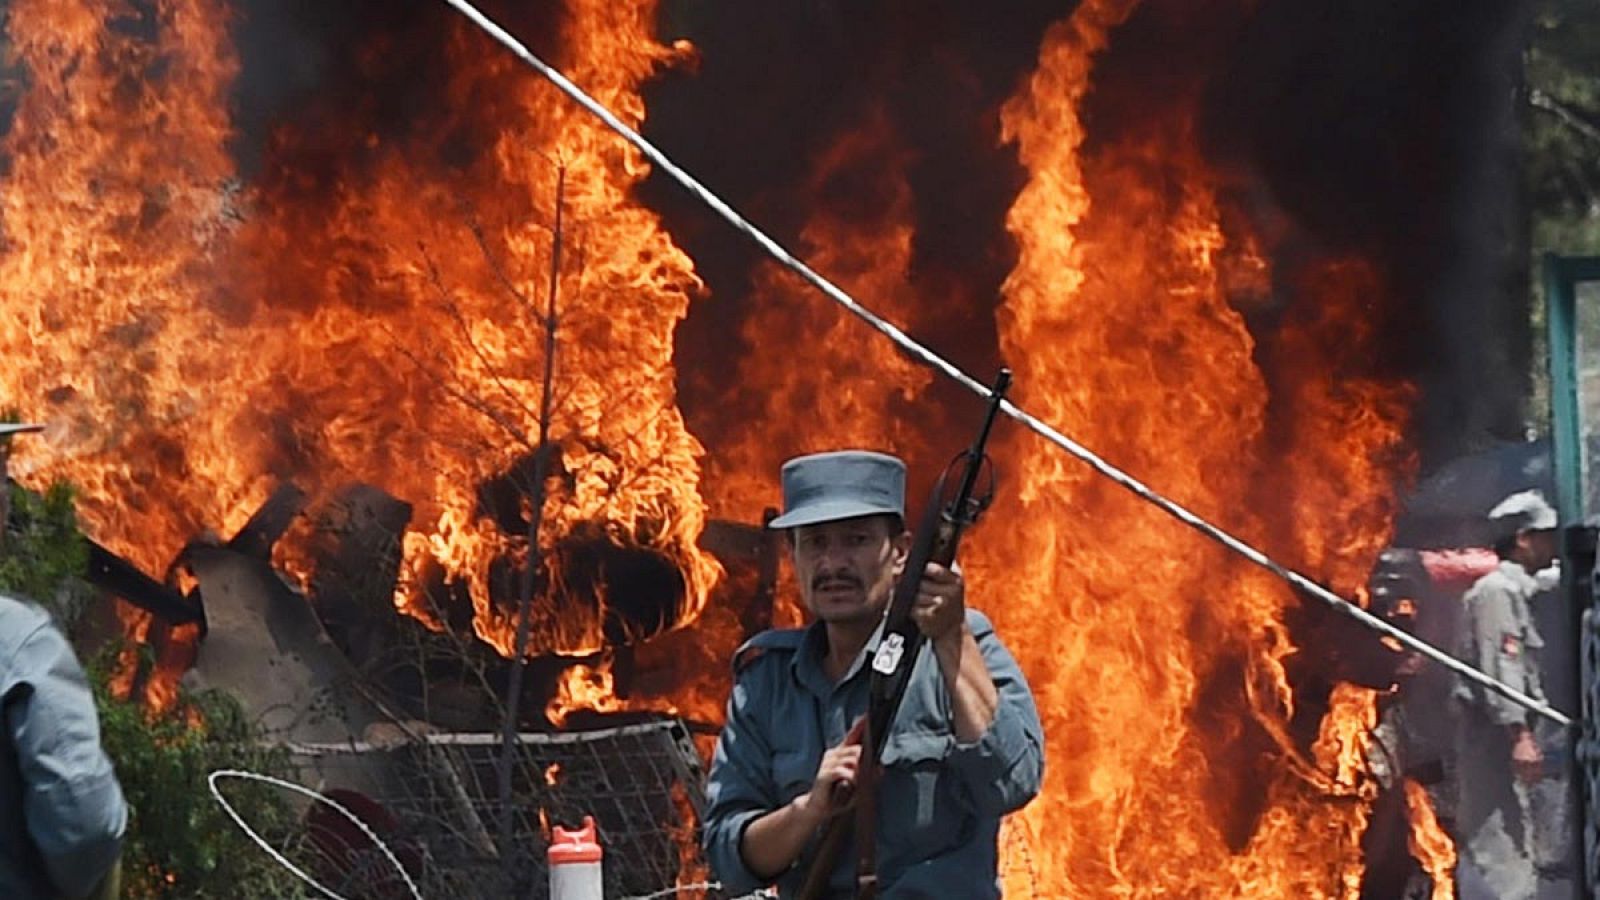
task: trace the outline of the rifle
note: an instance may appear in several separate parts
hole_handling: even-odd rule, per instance
[[[882,635],[873,659],[867,714],[855,723],[843,743],[861,743],[863,751],[856,785],[840,785],[860,797],[853,817],[844,812],[836,813],[825,828],[796,900],[821,900],[827,893],[829,879],[844,848],[854,818],[857,852],[857,900],[872,900],[877,890],[875,863],[875,790],[880,756],[925,639],[911,615],[918,596],[923,573],[930,561],[948,567],[953,563],[963,530],[975,523],[994,496],[993,466],[985,467],[985,446],[1011,380],[1011,370],[1002,368],[993,387],[978,437],[971,447],[957,456],[939,478],[918,528],[905,567],[886,612]],[[957,492],[947,501],[946,486],[951,472],[960,469]],[[986,471],[989,477],[984,494],[978,495],[980,476]]]

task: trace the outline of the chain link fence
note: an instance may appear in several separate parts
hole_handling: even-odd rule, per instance
[[[546,897],[549,877],[546,855],[552,827],[579,828],[586,816],[593,816],[604,852],[606,900],[675,896],[726,900],[698,862],[697,833],[704,806],[704,771],[688,730],[679,719],[665,718],[598,730],[520,734],[511,809],[500,806],[497,795],[500,736],[480,733],[437,733],[383,743],[292,744],[288,747],[305,783],[357,813],[409,872],[425,897]],[[411,895],[380,848],[323,804],[306,804],[306,831],[285,854],[335,892],[351,897],[406,897]],[[503,854],[496,839],[502,814],[511,816],[510,855]]]

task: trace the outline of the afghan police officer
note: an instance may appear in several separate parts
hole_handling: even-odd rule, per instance
[[[703,844],[725,891],[734,896],[776,883],[782,898],[794,897],[811,863],[820,827],[845,803],[841,784],[856,782],[862,748],[844,745],[847,731],[867,709],[872,658],[897,578],[901,576],[912,541],[904,527],[905,465],[893,457],[858,450],[802,456],[783,466],[784,513],[771,526],[788,531],[797,583],[816,622],[806,629],[763,632],[737,651],[735,682],[709,777]],[[1022,807],[1040,790],[1044,738],[1032,694],[1019,668],[985,617],[966,605],[960,570],[930,564],[922,579],[913,617],[927,640],[913,666],[906,694],[885,742],[877,796],[876,862],[880,897],[886,900],[999,898],[997,840],[1001,816]],[[856,859],[843,853],[829,880],[829,898],[854,896]]]
[[[1544,772],[1543,755],[1529,710],[1496,693],[1462,678],[1455,693],[1460,703],[1457,748],[1458,783],[1457,842],[1463,871],[1463,885],[1481,882],[1496,900],[1523,900],[1537,895],[1532,794]],[[1535,575],[1553,564],[1557,548],[1557,513],[1537,491],[1526,491],[1507,497],[1488,513],[1500,562],[1465,594],[1460,645],[1461,658],[1496,679],[1541,702],[1546,701],[1540,671],[1540,654],[1545,642],[1535,624],[1531,603],[1542,587]]]

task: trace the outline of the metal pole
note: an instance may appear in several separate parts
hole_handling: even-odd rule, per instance
[[[551,449],[549,441],[557,325],[557,300],[563,239],[562,222],[564,200],[565,166],[557,168],[556,203],[545,321],[545,354],[542,393],[532,483],[529,488],[529,517],[527,533],[527,556],[522,575],[513,658],[511,662],[501,740],[502,750],[498,774],[498,798],[500,806],[499,841],[501,857],[509,883],[513,870],[514,812],[512,806],[512,779],[518,746],[516,738],[523,678],[530,626],[529,619],[537,568],[540,560],[539,531],[546,499],[545,482],[548,472]]]
[[[1567,794],[1573,805],[1569,835],[1575,846],[1570,855],[1575,867],[1572,878],[1576,896],[1600,896],[1600,874],[1596,865],[1600,836],[1594,818],[1600,793],[1600,742],[1596,742],[1595,673],[1589,659],[1599,636],[1596,632],[1595,531],[1581,524],[1586,516],[1600,511],[1588,508],[1588,484],[1596,475],[1587,465],[1580,377],[1581,353],[1580,337],[1577,283],[1600,281],[1600,257],[1574,258],[1545,253],[1540,261],[1545,307],[1553,465],[1557,507],[1565,527],[1563,531],[1561,598],[1568,606],[1570,635],[1547,635],[1547,640],[1570,641],[1577,670],[1579,727],[1567,735],[1570,753],[1566,772],[1573,783]]]

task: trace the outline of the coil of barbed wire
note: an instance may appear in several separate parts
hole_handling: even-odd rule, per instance
[[[391,850],[363,820],[337,801],[302,785],[272,776],[240,770],[224,769],[211,772],[207,777],[208,787],[213,797],[239,828],[278,864],[331,900],[348,900],[322,884],[291,861],[256,832],[238,813],[221,793],[217,783],[220,779],[231,778],[262,783],[290,791],[326,805],[342,815],[358,828],[369,841],[378,849],[397,872],[415,900],[423,900],[422,895],[408,872]]]

